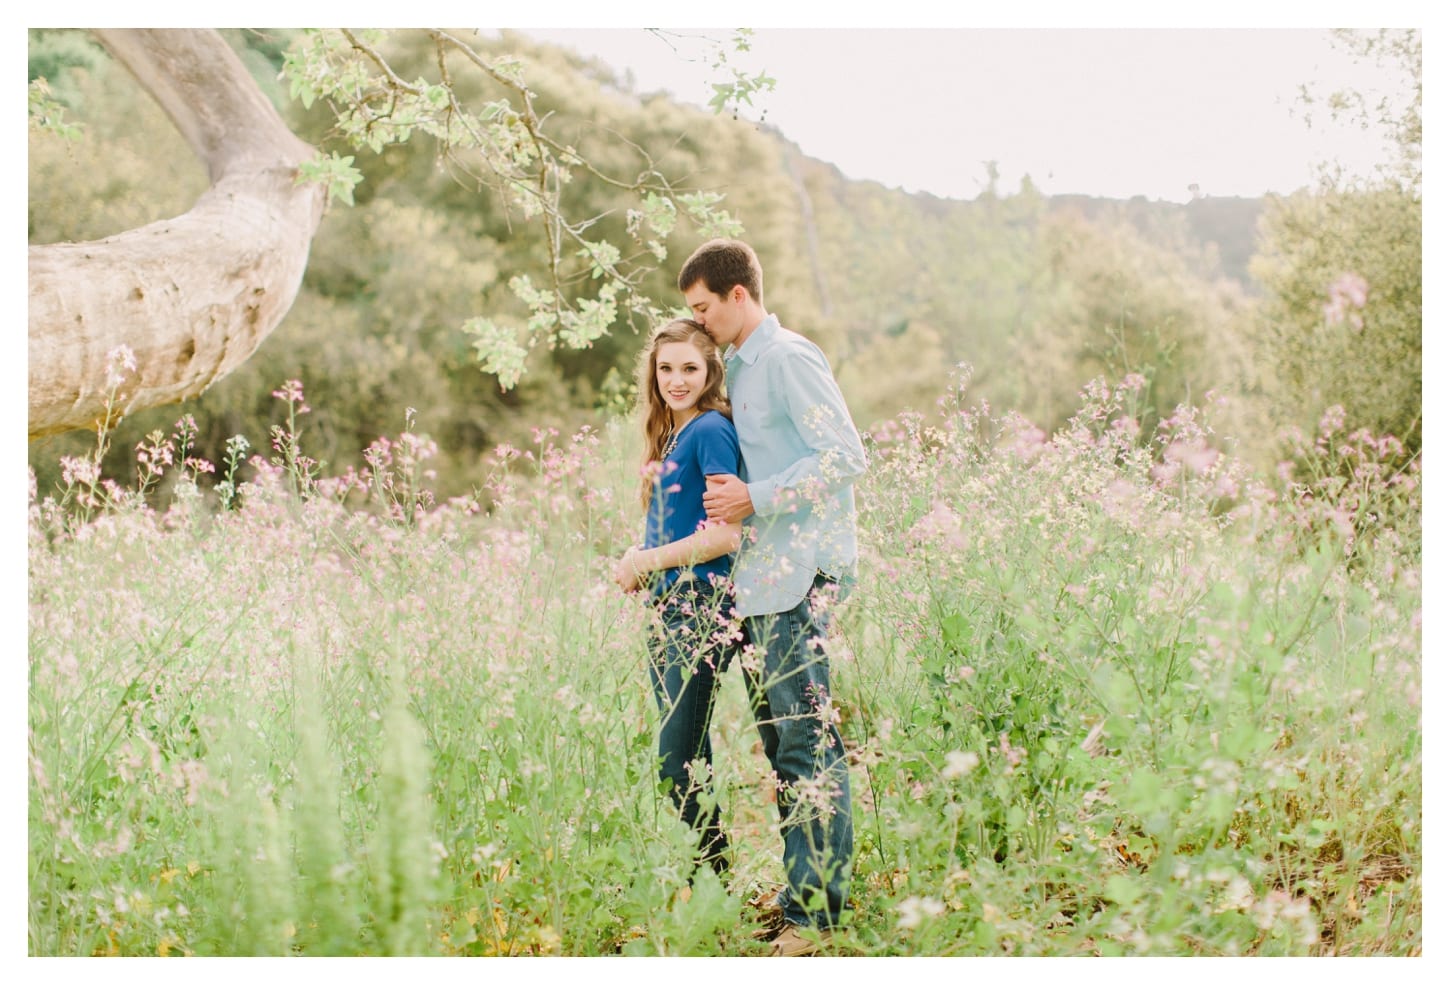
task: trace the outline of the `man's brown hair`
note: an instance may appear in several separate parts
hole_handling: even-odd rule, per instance
[[[761,265],[753,249],[743,241],[728,239],[712,239],[699,246],[681,268],[677,287],[682,293],[698,282],[703,282],[710,293],[723,297],[736,285],[743,286],[755,302],[763,306],[763,274]]]

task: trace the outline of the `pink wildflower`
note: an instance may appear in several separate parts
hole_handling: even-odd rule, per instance
[[[1016,767],[1021,764],[1027,754],[1024,748],[1013,746],[1009,741],[1006,732],[999,734],[998,750],[1008,762],[1003,774],[1008,775],[1014,772]]]
[[[106,369],[108,386],[113,389],[119,386],[127,372],[134,373],[137,368],[137,363],[134,353],[129,346],[123,344],[109,351],[106,358]]]
[[[1170,461],[1162,464],[1152,466],[1149,471],[1156,484],[1161,487],[1168,485],[1176,479],[1182,470],[1181,462]]]
[[[1047,437],[1044,431],[1024,420],[1020,422],[1020,427],[1012,437],[1009,447],[1018,457],[1024,460],[1034,459],[1044,451]]]
[[[1183,463],[1193,472],[1202,473],[1212,467],[1219,457],[1219,451],[1208,447],[1201,439],[1190,442],[1174,442],[1165,449],[1164,456],[1166,460]]]
[[[1330,324],[1339,324],[1347,319],[1355,330],[1361,330],[1363,326],[1363,318],[1355,312],[1364,308],[1367,301],[1368,285],[1366,280],[1356,273],[1344,272],[1330,286],[1328,292],[1329,300],[1324,309],[1325,317]],[[1346,311],[1350,307],[1356,311]]]
[[[272,391],[272,396],[289,403],[295,403],[299,405],[297,409],[297,413],[308,413],[311,409],[306,405],[301,380],[292,379],[287,381],[277,390]]]
[[[1331,435],[1345,428],[1346,413],[1343,405],[1335,404],[1325,410],[1319,424],[1320,444]]]
[[[932,509],[915,523],[908,533],[908,537],[917,544],[939,544],[953,550],[961,550],[967,546],[961,531],[963,520],[948,506],[939,500],[933,503]]]

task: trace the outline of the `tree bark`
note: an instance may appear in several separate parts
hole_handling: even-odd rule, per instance
[[[315,152],[291,132],[225,41],[213,30],[106,30],[95,31],[100,41],[161,105],[207,168],[212,185],[186,214],[96,241],[32,246],[29,251],[29,433],[32,438],[78,428],[95,428],[106,419],[195,396],[244,362],[283,319],[296,297],[325,202],[325,189],[318,183],[297,184],[298,166]],[[108,356],[123,344],[135,355],[136,371],[126,375],[112,401],[107,370]]]

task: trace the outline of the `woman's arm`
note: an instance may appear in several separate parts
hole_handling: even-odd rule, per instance
[[[685,567],[711,560],[738,549],[742,534],[741,523],[716,523],[707,521],[706,525],[684,538],[647,550],[636,550],[633,555],[635,565],[641,573],[645,573],[677,567]]]
[[[737,522],[727,523],[709,522],[688,536],[648,550],[632,547],[618,560],[615,571],[615,581],[626,591],[634,591],[648,573],[671,568],[690,566],[717,558],[738,549],[742,534],[741,524]]]

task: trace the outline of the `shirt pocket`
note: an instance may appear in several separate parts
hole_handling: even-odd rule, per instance
[[[746,423],[745,428],[766,436],[768,440],[774,440],[784,430],[791,429],[791,425],[787,402],[784,392],[778,389],[773,391],[764,385],[750,391],[743,395],[741,413]]]

